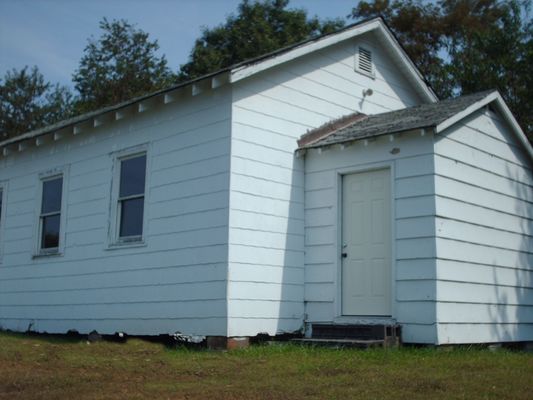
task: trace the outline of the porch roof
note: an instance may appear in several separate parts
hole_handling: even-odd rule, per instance
[[[316,148],[384,135],[392,134],[419,129],[435,127],[463,112],[473,105],[484,99],[495,91],[486,91],[445,100],[436,103],[424,104],[395,111],[371,115],[356,113],[342,117],[339,121],[351,120],[353,122],[346,124],[336,124],[335,121],[324,126],[315,129],[302,136],[298,142],[300,149]]]

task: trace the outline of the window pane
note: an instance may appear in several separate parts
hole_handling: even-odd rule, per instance
[[[138,236],[142,236],[143,220],[144,198],[137,198],[135,199],[121,201],[121,209],[120,232],[120,237]]]
[[[63,181],[62,177],[51,180],[43,181],[42,208],[41,212],[43,213],[57,212],[61,210],[62,185]]]
[[[120,186],[119,197],[124,197],[133,195],[144,194],[145,184],[146,154],[138,157],[128,159],[121,161],[120,182]]]
[[[59,248],[59,237],[60,219],[60,215],[53,215],[53,216],[42,217],[42,242],[41,246],[43,249],[52,248]]]

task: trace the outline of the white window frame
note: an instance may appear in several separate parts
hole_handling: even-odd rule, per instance
[[[40,173],[38,176],[38,186],[36,216],[36,222],[34,232],[34,257],[42,257],[63,255],[65,250],[65,243],[66,237],[65,233],[66,227],[66,213],[68,186],[68,167],[59,167]],[[57,248],[50,248],[46,249],[41,247],[42,241],[42,201],[44,182],[57,178],[62,176],[62,191],[60,217],[59,238],[59,243]]]
[[[8,181],[0,181],[0,198],[1,202],[0,213],[0,264],[2,263],[4,244],[5,231],[6,211],[7,196],[8,186]]]
[[[111,192],[110,212],[108,236],[108,244],[107,249],[112,249],[130,247],[146,246],[146,228],[148,220],[147,203],[147,188],[149,187],[150,165],[149,148],[148,144],[141,145],[111,153],[113,169],[112,175]],[[145,177],[143,222],[142,233],[140,236],[120,238],[120,232],[121,212],[120,201],[124,199],[119,198],[121,162],[128,159],[134,158],[142,155],[146,155]]]

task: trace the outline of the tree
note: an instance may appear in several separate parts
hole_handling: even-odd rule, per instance
[[[529,70],[533,62],[533,28],[531,20],[527,18],[529,14],[529,2],[516,0],[507,1],[491,0],[440,0],[432,4],[426,4],[419,0],[375,0],[360,2],[352,11],[351,16],[356,19],[383,16],[410,56],[425,76],[439,97],[444,98],[456,95],[494,88],[499,90],[523,128],[533,141],[533,122],[531,112],[533,105],[532,75]]]
[[[321,21],[316,17],[308,19],[306,10],[296,9],[286,9],[290,0],[269,0],[258,2],[244,0],[239,4],[237,15],[230,15],[224,24],[211,29],[204,28],[201,37],[197,39],[189,57],[189,61],[180,68],[179,80],[185,81],[229,66],[245,60],[265,54],[318,35],[331,32],[341,28],[345,23],[341,20],[331,20]]]
[[[13,69],[5,74],[4,78],[0,80],[0,139],[4,139],[54,123],[58,121],[72,116],[72,106],[73,96],[67,88],[48,83],[35,65],[31,70],[27,66],[20,70]]]
[[[118,20],[108,21],[105,17],[100,23],[100,27],[103,32],[99,39],[90,38],[80,61],[79,67],[73,75],[76,90],[80,93],[76,108],[77,112],[85,112],[121,102],[171,85],[176,79],[176,75],[172,73],[168,67],[165,56],[158,57],[156,53],[159,48],[157,41],[149,41],[149,34],[137,28],[125,20]]]

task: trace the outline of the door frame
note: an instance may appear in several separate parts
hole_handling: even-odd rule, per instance
[[[336,250],[335,259],[335,295],[334,302],[335,318],[334,322],[344,323],[345,322],[380,320],[396,319],[397,312],[396,291],[396,228],[395,223],[396,219],[395,214],[395,168],[394,161],[385,161],[383,162],[369,163],[340,168],[334,170],[334,188],[337,198],[335,205],[334,215],[336,216],[336,232],[334,240],[334,246]],[[390,190],[391,200],[390,204],[391,228],[391,290],[391,317],[375,316],[377,317],[342,315],[342,260],[341,256],[342,248],[342,226],[343,222],[342,207],[342,184],[343,176],[353,174],[369,172],[383,169],[388,169],[390,173]]]

